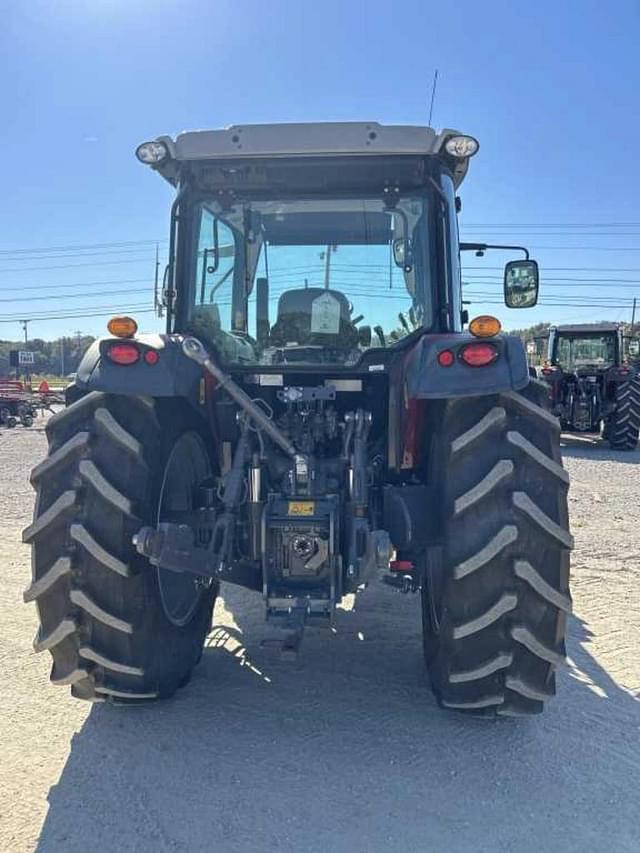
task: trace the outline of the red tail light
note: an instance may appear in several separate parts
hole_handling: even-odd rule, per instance
[[[453,365],[455,361],[454,353],[450,350],[443,350],[438,353],[437,358],[438,364],[443,367],[449,367]]]
[[[464,346],[459,353],[459,358],[466,364],[473,367],[479,367],[486,366],[494,362],[498,358],[499,352],[497,348],[493,345],[488,343],[474,343]]]
[[[108,358],[116,364],[125,365],[131,365],[136,363],[140,358],[140,353],[138,347],[132,343],[115,343],[110,345],[106,351]]]
[[[415,567],[413,562],[406,560],[392,560],[389,564],[389,568],[391,572],[398,572],[409,573],[413,571]]]

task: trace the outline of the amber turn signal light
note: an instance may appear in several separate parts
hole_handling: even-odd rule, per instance
[[[124,338],[131,338],[136,334],[138,327],[135,320],[126,316],[117,316],[110,319],[107,325],[108,332],[115,337]]]
[[[469,325],[469,331],[473,336],[483,338],[496,336],[501,330],[501,322],[496,318],[489,315],[480,315],[472,320]]]

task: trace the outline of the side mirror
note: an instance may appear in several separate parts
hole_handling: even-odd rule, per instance
[[[529,308],[535,306],[538,300],[539,278],[538,263],[532,260],[519,260],[508,262],[505,267],[504,280],[504,302],[508,308]]]
[[[413,253],[411,240],[408,238],[398,238],[393,241],[393,255],[395,265],[403,269],[403,271],[408,273],[412,271],[413,267]]]
[[[357,332],[359,345],[364,348],[368,348],[371,346],[372,338],[371,326],[363,326],[358,328]]]

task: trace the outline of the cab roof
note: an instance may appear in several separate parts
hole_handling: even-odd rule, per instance
[[[602,332],[607,333],[617,333],[620,327],[619,323],[605,322],[600,323],[586,324],[570,324],[560,325],[553,327],[555,332],[576,334],[587,333],[598,333]]]
[[[445,152],[444,146],[449,137],[463,135],[459,131],[448,129],[437,131],[427,126],[385,125],[375,122],[322,122],[318,123],[296,123],[233,125],[224,129],[183,132],[175,137],[161,136],[156,139],[168,148],[169,157],[154,168],[174,186],[179,182],[180,164],[191,162],[293,158],[310,158],[385,155],[441,156],[448,161],[456,187],[462,182],[468,167],[468,157],[453,157]]]

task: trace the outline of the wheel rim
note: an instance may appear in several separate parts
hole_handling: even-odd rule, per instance
[[[194,509],[194,492],[197,485],[212,475],[211,463],[201,438],[196,432],[186,432],[175,443],[167,461],[163,476],[158,507],[157,522],[170,522],[175,514]],[[203,591],[202,585],[196,577],[189,573],[179,573],[157,567],[157,574],[160,596],[165,614],[171,623],[177,626],[184,626],[189,622],[197,608]]]

